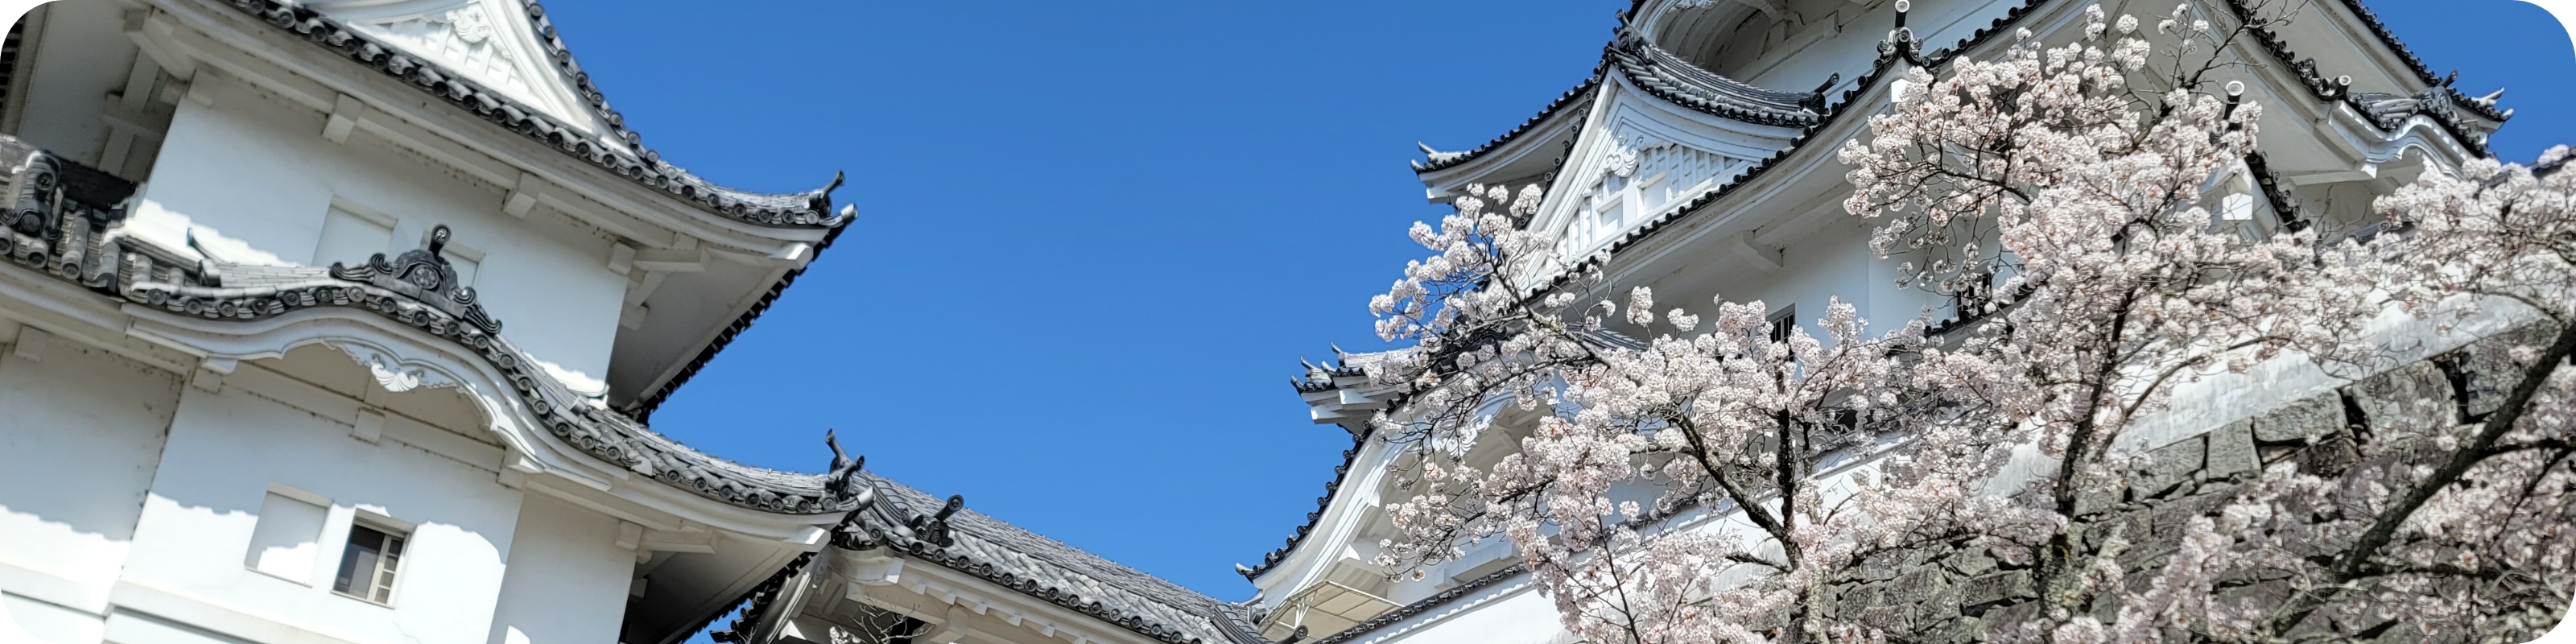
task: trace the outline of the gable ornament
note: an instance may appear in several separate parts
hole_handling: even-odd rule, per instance
[[[330,275],[337,279],[367,284],[405,295],[491,334],[498,334],[502,326],[500,321],[489,316],[479,303],[474,288],[462,285],[453,265],[441,254],[452,235],[450,228],[442,224],[434,228],[424,248],[407,251],[390,261],[383,253],[374,254],[366,263],[351,268],[335,261],[329,269]]]

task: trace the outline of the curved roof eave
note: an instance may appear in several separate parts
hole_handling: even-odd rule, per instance
[[[735,339],[761,317],[812,264],[810,260],[805,264],[788,270],[756,301],[731,322],[703,347],[678,371],[648,394],[635,400],[632,405],[623,411],[640,422],[647,421],[655,411]],[[827,232],[823,240],[814,246],[812,259],[816,259],[833,244],[844,228],[836,227]]]
[[[2258,25],[2248,29],[2249,34],[2265,53],[2271,56],[2319,101],[2345,104],[2360,114],[2371,116],[2372,125],[2386,131],[2393,127],[2382,111],[2364,103],[2348,85],[2349,77],[2330,78],[2318,70],[2314,58],[2301,59],[2279,34]],[[2444,105],[2462,108],[2476,117],[2495,123],[2502,123],[2510,114],[2496,112],[2491,104],[2467,97],[2437,78],[2381,25],[2353,0],[2346,0],[2346,4],[2355,10],[2382,38],[2383,43],[2396,52],[2429,87],[2419,95],[2442,99]],[[2485,136],[2450,110],[2434,108],[2411,111],[2398,116],[2426,115],[2439,125],[2446,134],[2474,153],[2483,156],[2490,155]],[[2234,19],[2244,21],[2253,11],[2241,0],[2222,0]]]
[[[1698,68],[1643,39],[1625,32],[1606,47],[1593,73],[1580,84],[1557,97],[1535,115],[1501,135],[1473,149],[1459,152],[1441,152],[1423,147],[1428,159],[1411,164],[1418,175],[1432,173],[1466,164],[1517,141],[1527,133],[1539,129],[1569,107],[1590,100],[1611,69],[1617,69],[1643,91],[1682,107],[1719,117],[1756,124],[1792,127],[1811,125],[1820,118],[1821,92],[1779,92],[1761,88]]]
[[[623,120],[574,60],[535,0],[525,0],[526,14],[556,67],[575,88],[606,130],[607,137],[621,142],[625,149],[607,145],[568,125],[464,78],[461,74],[367,37],[339,20],[302,5],[284,0],[223,0],[221,4],[399,80],[445,102],[595,166],[718,217],[759,226],[794,228],[837,228],[849,222],[849,217],[832,214],[830,193],[843,182],[838,174],[824,188],[798,193],[760,193],[731,188],[709,181],[662,159],[658,152],[643,146],[640,134],[624,127]]]
[[[0,158],[17,160],[0,171],[11,182],[34,171],[68,178],[51,184],[60,197],[35,200],[44,217],[27,219],[43,230],[0,229],[0,255],[10,263],[131,305],[212,322],[253,323],[308,309],[325,307],[369,312],[454,343],[498,374],[531,421],[564,444],[621,469],[730,506],[776,515],[814,515],[849,511],[856,503],[826,491],[824,476],[753,467],[694,450],[575,393],[500,333],[502,323],[486,314],[470,289],[453,286],[453,271],[438,251],[445,241],[443,226],[427,249],[408,251],[391,260],[380,254],[355,267],[252,266],[190,259],[192,252],[163,248],[123,230],[135,185],[0,134]],[[449,278],[412,281],[411,266],[446,273]],[[103,222],[96,225],[66,226],[66,221]],[[84,250],[53,255],[53,248]]]
[[[2450,86],[2448,78],[2437,75],[2360,0],[2342,0],[2341,4],[2371,32],[2384,47],[2405,63],[2416,78],[2429,87],[2443,87],[2454,101],[2487,120],[2501,122],[2509,117],[2508,113],[2497,111],[2491,103],[2484,103],[2471,99]],[[2244,13],[2241,6],[2236,8],[2240,16]]]
[[[1822,120],[1823,90],[1839,82],[1838,75],[1813,92],[1781,92],[1762,88],[1700,68],[1633,34],[1624,34],[1605,50],[1604,66],[1617,67],[1636,87],[1667,102],[1717,117],[1746,123],[1785,127],[1803,127],[1818,124]]]
[[[1573,105],[1588,102],[1604,77],[1601,69],[1597,68],[1585,80],[1553,100],[1538,113],[1498,137],[1470,150],[1459,152],[1438,152],[1424,146],[1428,161],[1412,161],[1413,172],[1419,175],[1450,169],[1478,159],[1521,138],[1525,134],[1537,129]]]

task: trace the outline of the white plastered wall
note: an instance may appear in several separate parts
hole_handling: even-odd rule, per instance
[[[0,441],[0,640],[18,636],[52,644],[96,643],[108,591],[125,562],[172,414],[178,403],[180,386],[175,375],[35,331],[22,331],[0,361]]]
[[[1489,587],[1438,608],[1377,630],[1369,636],[1351,640],[1355,644],[1555,644],[1574,641],[1562,630],[1553,601],[1538,593],[1525,574]]]
[[[455,243],[482,254],[473,285],[487,310],[505,323],[507,336],[558,371],[574,389],[596,393],[606,372],[627,280],[606,267],[611,243],[603,233],[560,222],[516,218],[501,212],[501,189],[454,175],[431,161],[414,157],[360,129],[339,144],[323,138],[324,115],[278,101],[238,82],[225,82],[210,106],[182,101],[135,217],[180,245],[190,233],[225,260],[320,265],[363,262],[367,257],[314,258],[325,216],[335,205],[394,220],[388,256],[420,247],[432,226],[450,225]]]
[[[542,495],[529,495],[522,505],[509,560],[509,573],[501,589],[489,641],[495,644],[616,644],[636,561],[635,551],[617,547],[621,522]]]
[[[171,426],[169,442],[135,533],[135,550],[115,591],[118,615],[137,611],[250,640],[262,632],[292,633],[294,639],[369,643],[478,644],[485,642],[520,510],[521,492],[496,482],[497,449],[489,462],[466,462],[456,454],[436,453],[395,440],[363,441],[351,434],[354,427],[236,386],[216,392],[187,388]],[[276,484],[328,501],[319,557],[312,580],[290,580],[251,570],[243,563],[263,501]],[[386,518],[410,533],[389,607],[333,593],[331,583],[351,524],[362,512]],[[108,637],[117,640],[121,626],[111,618]]]

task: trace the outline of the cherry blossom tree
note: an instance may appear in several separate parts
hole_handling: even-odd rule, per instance
[[[1415,344],[1368,365],[1371,377],[1412,392],[1373,434],[1409,448],[1384,562],[1418,566],[1456,558],[1476,539],[1507,538],[1576,635],[1598,642],[1907,641],[1933,636],[1832,607],[1840,585],[1930,548],[1990,553],[2030,582],[2022,611],[1989,614],[1984,626],[1995,639],[2078,642],[2183,639],[2281,641],[2352,635],[2322,625],[2403,613],[2416,628],[2462,633],[2535,632],[2566,607],[2576,549],[2564,537],[2576,479],[2564,462],[2576,449],[2576,378],[2561,371],[2576,342],[2576,191],[2554,151],[2536,171],[2486,160],[2432,173],[2378,204],[2395,234],[2323,242],[2317,229],[2268,228],[2215,216],[2210,188],[2247,168],[2262,108],[2215,76],[2235,65],[2224,48],[2266,21],[2248,16],[2214,27],[2181,6],[2152,26],[2088,7],[2073,42],[2049,46],[2025,31],[2001,57],[1906,70],[1867,135],[1840,148],[1853,190],[1845,209],[1875,224],[1871,245],[1908,283],[1957,298],[1960,319],[1934,333],[1929,314],[1878,334],[1839,300],[1813,330],[1770,330],[1763,302],[1714,301],[1705,320],[1684,307],[1660,311],[1645,287],[1603,299],[1605,257],[1558,258],[1551,239],[1524,227],[1541,200],[1537,188],[1472,187],[1438,227],[1416,224],[1412,237],[1432,251],[1372,304],[1381,337]],[[2443,328],[2506,308],[2543,319],[2544,340],[2495,358],[2513,376],[2492,408],[2461,419],[2447,400],[2413,399],[2351,446],[2354,465],[2323,472],[2280,460],[2194,517],[2172,555],[2148,572],[2122,562],[2150,536],[2087,523],[2087,499],[2116,498],[2145,458],[2135,431],[2190,381],[2278,360],[2310,361],[2336,374],[2364,375],[2390,353],[2368,326],[2383,315],[2413,315]],[[1470,457],[1479,443],[1516,442],[1490,464]],[[1874,465],[1825,472],[1855,458]]]
[[[2206,639],[2268,641],[2329,638],[2335,625],[2379,626],[2497,642],[2526,641],[2565,617],[2576,582],[2576,544],[2568,538],[2576,517],[2576,474],[2566,470],[2576,449],[2576,369],[2566,368],[2576,351],[2576,178],[2559,172],[2570,152],[2562,145],[2529,168],[2488,159],[2468,161],[2457,175],[2433,173],[2379,201],[2376,208],[2402,237],[2375,245],[2383,260],[2362,264],[2398,306],[2443,329],[2501,309],[2538,319],[2467,359],[2482,362],[2478,377],[2496,377],[2493,401],[2420,396],[2377,418],[2353,448],[2355,464],[2341,470],[2278,462],[2214,516],[2195,520],[2186,538],[2189,564],[2177,562],[2154,581],[2162,603],[2132,606],[2147,621],[2184,624]],[[2246,589],[2231,600],[2222,594],[2230,587]]]
[[[2087,8],[2080,42],[2057,47],[2020,44],[1996,61],[1958,61],[1944,78],[1916,68],[1898,86],[1892,109],[1872,118],[1870,140],[1849,142],[1841,152],[1855,190],[1845,207],[1855,215],[1882,221],[1871,243],[1882,256],[1913,255],[1926,261],[1899,266],[1904,277],[1944,292],[1982,292],[1995,315],[1959,333],[1960,351],[1980,356],[1989,370],[1960,378],[1981,382],[1993,427],[1966,437],[2035,446],[2049,468],[2009,491],[2023,510],[2047,514],[2046,529],[1987,532],[2031,552],[2040,620],[2052,638],[2080,640],[2103,626],[2090,613],[2119,587],[2118,540],[2076,540],[2076,519],[2087,494],[2116,494],[2139,456],[2124,438],[2140,419],[2158,413],[2181,382],[2288,354],[2332,364],[2359,364],[2378,351],[2357,340],[2380,302],[2352,260],[2368,253],[2318,251],[2314,229],[2272,231],[2254,238],[2212,216],[2203,189],[2239,167],[2253,149],[2261,106],[2239,101],[2242,85],[2212,86],[2210,73],[2227,67],[2221,46],[2236,37],[2178,7],[2148,33],[2134,16],[2108,19],[2098,7]],[[2152,614],[2140,612],[2116,625],[2126,633],[2149,632]]]
[[[1850,305],[1834,302],[1822,323],[1823,338],[1799,328],[1773,338],[1763,304],[1720,302],[1707,322],[1679,308],[1656,314],[1650,290],[1632,289],[1625,302],[1570,308],[1576,298],[1563,292],[1535,298],[1516,286],[1524,275],[1547,274],[1543,267],[1514,262],[1515,257],[1544,257],[1547,246],[1515,224],[1535,207],[1535,192],[1478,187],[1439,228],[1416,227],[1415,238],[1441,254],[1416,263],[1388,296],[1377,299],[1382,335],[1419,340],[1416,350],[1372,368],[1372,377],[1421,388],[1411,407],[1427,412],[1405,423],[1382,419],[1384,437],[1420,446],[1417,495],[1388,509],[1406,537],[1390,545],[1388,559],[1420,563],[1455,558],[1474,539],[1505,535],[1555,598],[1571,630],[1600,641],[1679,642],[1743,639],[1810,627],[1803,613],[1811,571],[1835,569],[1852,550],[1834,535],[1866,524],[1810,484],[1824,455],[1849,446],[1863,416],[1909,404],[1906,354],[1926,353],[1920,322],[1873,338]],[[1544,412],[1518,451],[1481,471],[1464,456],[1493,425],[1494,404]],[[1749,525],[1743,533],[1640,532],[1643,525],[1681,512],[1738,512]],[[1606,330],[1612,314],[1634,326],[1673,332],[1643,344]],[[1651,480],[1661,493],[1623,497],[1617,485]],[[1738,583],[1720,583],[1738,568],[1762,572]],[[1487,199],[1514,201],[1505,212],[1485,212]],[[1756,614],[1776,618],[1765,624],[1736,618]]]

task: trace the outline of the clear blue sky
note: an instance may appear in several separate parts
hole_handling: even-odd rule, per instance
[[[862,214],[784,298],[653,417],[654,427],[702,450],[760,466],[818,472],[828,460],[820,434],[833,427],[873,470],[936,494],[963,493],[970,507],[1228,601],[1251,594],[1232,564],[1256,562],[1303,521],[1350,440],[1337,427],[1313,425],[1288,383],[1301,358],[1330,358],[1329,342],[1357,350],[1376,347],[1365,306],[1415,251],[1402,233],[1412,221],[1439,217],[1406,166],[1417,140],[1451,151],[1475,146],[1519,123],[1588,74],[1624,3],[1618,0],[1298,2],[683,2],[675,0],[548,0],[549,13],[585,68],[651,147],[703,175],[748,189],[807,190],[845,169],[852,180],[836,196]],[[2373,3],[2433,69],[2461,69],[2460,87],[2477,95],[2501,85],[2517,115],[2496,140],[2502,157],[2527,161],[2550,142],[2576,139],[2576,56],[2558,23],[2537,7],[2510,0]]]

